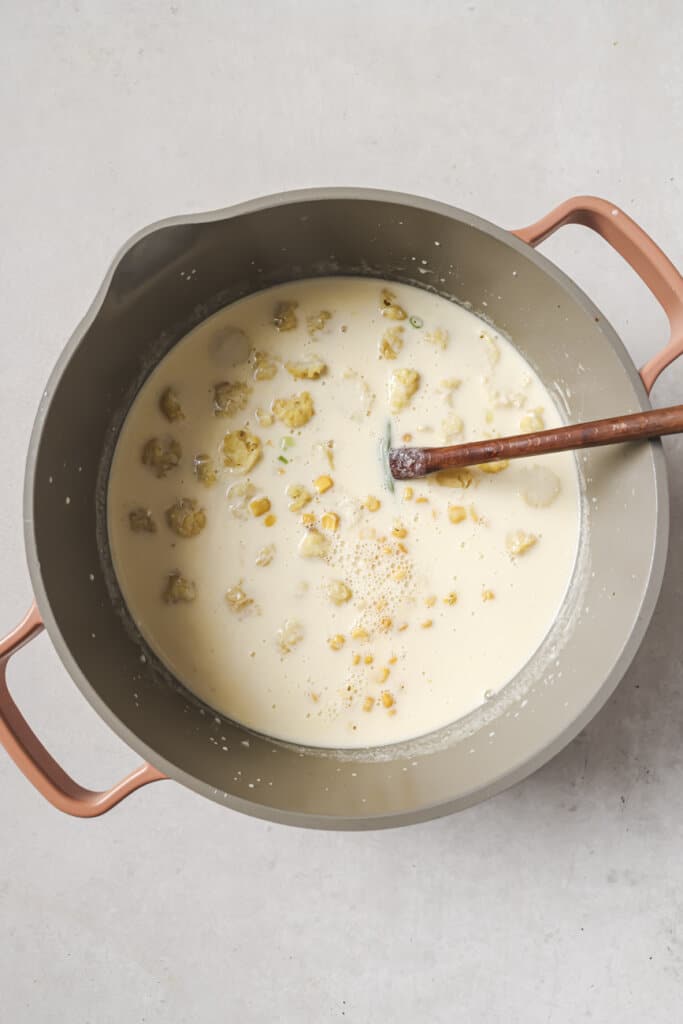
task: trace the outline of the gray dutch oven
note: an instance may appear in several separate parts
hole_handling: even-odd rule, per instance
[[[511,233],[450,206],[405,195],[357,189],[322,189],[268,197],[219,212],[162,221],[136,235],[117,257],[90,309],[66,347],[51,376],[38,411],[28,454],[24,507],[27,556],[36,602],[22,623],[0,644],[0,741],[29,780],[59,809],[80,816],[98,816],[142,785],[164,778],[175,780],[228,807],[275,821],[312,827],[365,828],[404,824],[441,815],[480,801],[530,774],[569,742],[605,702],[624,673],[643,637],[660,589],[668,541],[668,497],[664,455],[659,441],[592,451],[579,458],[584,521],[578,563],[565,605],[550,635],[519,676],[486,708],[452,727],[413,743],[355,752],[297,748],[250,733],[195,701],[144,646],[119,594],[107,549],[104,497],[109,460],[126,409],[151,368],[187,330],[225,304],[278,282],[329,274],[364,274],[419,285],[466,304],[506,334],[554,392],[569,421],[649,409],[648,393],[659,372],[683,349],[683,279],[649,237],[623,212],[601,198],[571,199],[529,228]],[[34,735],[7,691],[6,668],[10,656],[45,626],[75,684],[108,724],[145,760],[140,768],[107,792],[87,791],[68,777]],[[533,247],[565,223],[581,223],[602,235],[636,270],[666,310],[672,327],[669,344],[638,373],[614,330],[586,295]],[[444,662],[457,653],[444,647]]]

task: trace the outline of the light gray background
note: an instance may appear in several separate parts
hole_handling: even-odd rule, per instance
[[[5,1021],[109,1024],[247,1021],[462,1022],[667,1022],[679,1020],[683,945],[683,591],[683,445],[667,442],[672,484],[673,537],[662,597],[643,647],[615,696],[584,734],[542,771],[515,789],[458,816],[393,832],[362,834],[308,833],[240,817],[168,782],[150,787],[101,820],[80,823],[51,810],[0,751],[0,1012]],[[508,227],[523,226],[572,193],[603,194],[639,220],[673,259],[683,265],[682,16],[677,0],[592,2],[288,2],[0,2],[0,319],[1,629],[13,627],[30,600],[21,529],[22,467],[35,408],[50,367],[93,296],[116,249],[134,230],[162,216],[213,208],[281,189],[328,184],[370,185],[414,192],[451,202]],[[86,785],[106,786],[136,763],[79,696],[44,637],[17,658],[11,669],[16,698],[58,758]],[[666,320],[640,282],[598,238],[570,227],[544,246],[546,253],[580,283],[619,330],[638,363],[665,341]],[[669,370],[653,395],[658,403],[683,401],[683,365]]]

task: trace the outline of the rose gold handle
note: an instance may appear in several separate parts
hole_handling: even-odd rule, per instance
[[[95,817],[109,810],[137,789],[149,783],[166,777],[150,764],[144,763],[109,790],[99,792],[86,789],[77,784],[56,762],[30,728],[11,697],[7,684],[7,665],[13,654],[43,630],[43,624],[35,603],[22,622],[0,642],[0,742],[29,781],[59,810],[78,817]]]
[[[530,245],[536,246],[563,225],[575,223],[588,227],[600,235],[627,261],[653,293],[666,313],[670,324],[670,338],[665,347],[646,363],[639,373],[648,393],[660,373],[683,352],[683,278],[672,263],[640,226],[620,209],[604,199],[588,196],[570,198],[532,225],[511,233]]]

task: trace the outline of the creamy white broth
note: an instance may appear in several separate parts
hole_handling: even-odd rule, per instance
[[[579,537],[579,492],[574,457],[567,452],[452,476],[386,486],[378,450],[390,420],[394,443],[439,444],[559,425],[562,421],[548,391],[512,345],[470,312],[417,288],[362,278],[325,278],[279,286],[241,300],[202,323],[170,351],[145,383],[128,413],[116,447],[108,488],[108,528],[114,568],[126,603],[147,642],[178,679],[206,703],[256,731],[294,742],[331,747],[382,745],[423,735],[470,713],[506,685],[533,655],[554,621],[571,579]],[[247,473],[227,464],[245,453],[240,430],[260,441],[261,455]],[[201,453],[203,481],[192,464]],[[223,383],[243,385],[214,392]]]

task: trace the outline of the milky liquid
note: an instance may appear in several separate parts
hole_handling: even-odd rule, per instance
[[[579,537],[579,490],[574,458],[569,452],[511,463],[498,472],[440,481],[432,477],[387,489],[377,450],[391,420],[394,443],[441,444],[562,424],[550,394],[513,346],[474,315],[448,301],[412,287],[359,278],[326,278],[280,286],[243,299],[200,324],[163,359],[139,392],[124,423],[113,460],[108,491],[108,528],[114,567],[126,604],[148,643],[176,677],[207,704],[256,731],[311,746],[352,747],[386,744],[422,735],[472,712],[513,678],[538,648],[560,609],[573,570]],[[223,436],[245,428],[262,442],[261,457],[246,474],[224,465]],[[192,498],[205,513],[205,526],[195,537],[178,536],[167,523],[166,512],[180,498]],[[309,421],[295,428],[271,416],[272,402],[307,392],[315,410]],[[180,443],[180,462],[161,476],[141,459],[143,448],[152,437]],[[248,384],[231,416],[214,415],[214,386],[223,382]],[[403,410],[389,384],[393,373],[417,370],[420,385]],[[170,422],[160,409],[160,396],[170,386],[179,399],[183,417]],[[192,600],[164,600],[171,573],[190,583]],[[294,379],[284,364],[301,362],[325,364],[318,379]],[[207,454],[217,479],[206,485],[193,472],[193,456]],[[302,484],[312,499],[296,512],[286,490]],[[129,516],[149,512],[156,532],[132,530]],[[279,303],[298,303],[287,321],[278,330],[272,319]],[[313,481],[329,476],[333,485],[320,494]],[[234,484],[249,484],[247,498],[235,493]],[[332,315],[313,323],[322,310]],[[254,349],[267,355],[254,362]]]

